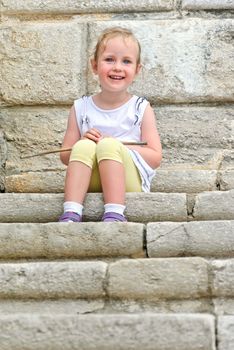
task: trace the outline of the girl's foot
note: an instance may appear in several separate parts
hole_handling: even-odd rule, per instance
[[[59,219],[59,222],[81,222],[82,220],[82,216],[74,212],[66,212],[62,214]]]
[[[127,220],[124,215],[119,214],[114,212],[108,212],[103,215],[102,220],[104,222],[127,222]]]

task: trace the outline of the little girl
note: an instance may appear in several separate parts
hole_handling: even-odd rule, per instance
[[[160,164],[162,156],[160,138],[157,131],[154,112],[147,100],[129,93],[128,89],[141,69],[140,44],[131,31],[119,27],[115,27],[104,31],[98,40],[91,63],[93,73],[98,76],[101,90],[98,94],[91,96],[86,96],[75,101],[69,115],[67,128],[63,143],[63,147],[73,148],[71,152],[61,152],[61,160],[67,167],[65,186],[64,214],[58,220],[64,222],[82,222],[83,203],[87,192],[103,192],[104,203],[104,214],[101,221],[128,221],[124,215],[125,205],[125,192],[133,192],[150,191],[150,184],[156,169]],[[125,141],[145,141],[148,145],[124,145]]]

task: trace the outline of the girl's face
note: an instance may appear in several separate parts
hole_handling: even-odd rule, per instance
[[[121,36],[112,38],[107,41],[104,49],[100,53],[97,61],[91,60],[93,72],[98,75],[100,84],[103,91],[115,92],[119,92],[126,91],[133,81],[135,77],[139,72],[141,68],[141,64],[137,64],[138,52],[138,46],[136,42],[130,38],[123,39]]]

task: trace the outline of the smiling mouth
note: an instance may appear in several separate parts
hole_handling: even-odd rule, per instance
[[[108,77],[111,79],[116,80],[123,80],[124,78],[125,77],[116,76],[112,75]]]

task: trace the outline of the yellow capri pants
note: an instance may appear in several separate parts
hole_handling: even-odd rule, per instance
[[[102,160],[113,160],[124,164],[125,174],[126,192],[142,192],[140,175],[134,163],[127,147],[117,140],[113,138],[104,138],[97,143],[87,139],[80,140],[74,144],[70,157],[70,162],[74,161],[78,161],[84,163],[92,169],[92,173],[89,187],[88,192],[102,192],[102,188],[100,178],[98,167],[98,163]]]

